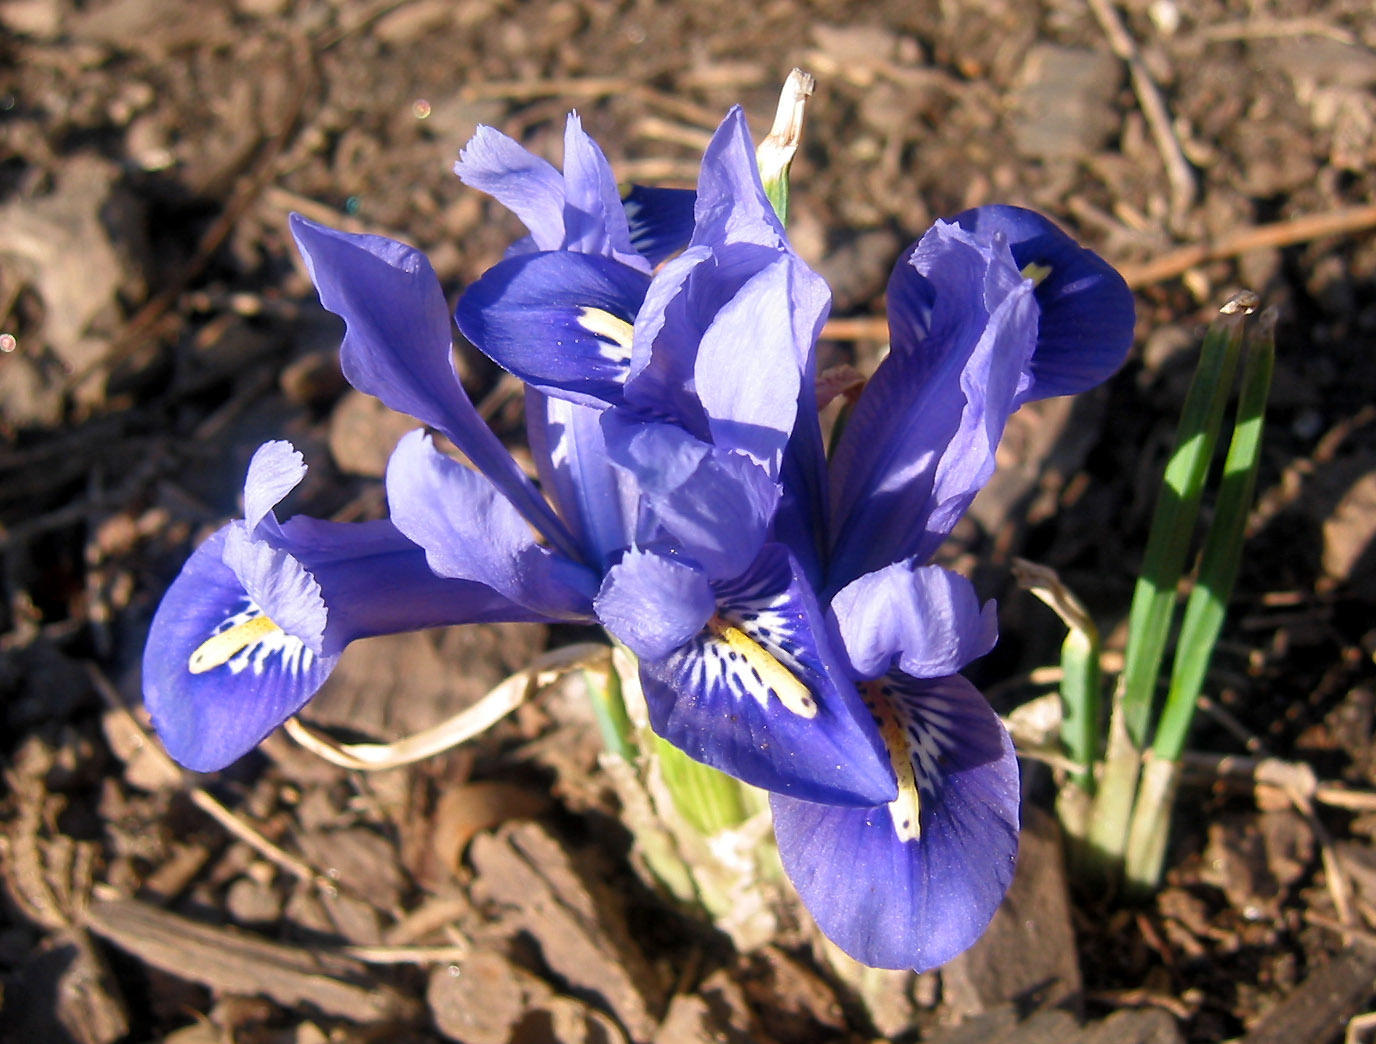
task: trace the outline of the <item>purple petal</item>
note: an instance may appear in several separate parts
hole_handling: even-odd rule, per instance
[[[570,251],[606,256],[648,274],[651,266],[632,246],[626,213],[621,202],[615,177],[608,162],[596,142],[583,131],[581,121],[576,113],[570,113],[566,124],[564,162],[565,199],[564,218],[565,234],[563,248]]]
[[[401,534],[390,521],[382,520],[360,523],[339,523],[296,515],[280,527],[291,553],[315,576],[330,614],[325,651],[331,650],[330,638],[341,644],[364,637],[452,625],[485,622],[556,622],[559,618],[518,604],[481,583],[438,576],[429,568],[424,551]]]
[[[382,237],[347,234],[292,215],[291,228],[324,307],[342,317],[347,325],[340,356],[344,374],[353,386],[443,432],[484,474],[501,487],[520,511],[561,549],[574,554],[573,542],[560,522],[474,408],[460,384],[452,360],[451,322],[441,288],[428,260],[416,249]]]
[[[893,723],[887,734],[902,746],[910,782],[891,806],[844,808],[811,803],[778,793],[771,797],[776,836],[784,868],[823,932],[854,959],[874,967],[924,970],[941,965],[971,945],[984,930],[1010,884],[1016,860],[1019,813],[1018,771],[1011,743],[993,711],[973,687],[959,676],[921,681],[890,676],[876,698],[890,701],[880,720]],[[916,805],[919,827],[915,832],[908,818]]]
[[[716,586],[717,609],[705,629],[663,661],[642,660],[641,676],[653,729],[690,756],[752,784],[814,800],[866,805],[891,799],[895,792],[892,772],[878,736],[852,684],[830,650],[823,615],[785,548],[772,544],[764,549],[754,569],[736,584]]]
[[[860,577],[841,590],[831,601],[830,610],[853,668],[861,678],[874,678],[889,672],[895,665],[911,677],[930,678],[953,674],[990,650],[997,639],[997,622],[994,602],[986,602],[982,608],[971,583],[964,577],[936,566],[915,567],[907,563],[899,563]]]
[[[663,659],[698,634],[712,616],[717,604],[706,576],[700,569],[658,554],[632,549],[608,572],[595,602],[596,615],[603,626],[643,659]]]
[[[151,625],[143,660],[143,696],[158,733],[172,758],[195,771],[214,771],[239,758],[300,709],[326,679],[339,654],[317,656],[304,643],[276,626],[250,599],[232,569],[221,560],[230,527],[224,527],[194,552],[164,597]],[[219,644],[207,644],[218,633]]]
[[[277,504],[300,483],[307,471],[303,456],[289,442],[280,440],[263,444],[254,454],[248,467],[244,493],[245,523],[251,533]]]
[[[663,188],[634,185],[622,202],[628,220],[630,240],[634,248],[653,265],[657,265],[686,247],[693,233],[696,192],[688,189]]]
[[[691,243],[717,246],[723,243],[748,243],[777,249],[787,244],[787,237],[761,182],[754,146],[742,108],[738,105],[732,108],[715,133],[704,154],[699,179],[695,211],[695,230]]]
[[[643,412],[672,418],[688,431],[719,446],[748,453],[775,476],[797,413],[799,387],[810,370],[813,348],[829,306],[830,296],[824,282],[792,252],[760,183],[753,146],[739,108],[725,119],[705,154],[695,206],[696,223],[689,249],[658,272],[637,318],[626,402]]]
[[[390,459],[385,479],[392,520],[399,531],[424,550],[431,569],[441,576],[477,582],[542,615],[571,619],[588,618],[597,581],[588,570],[538,544],[526,521],[494,485],[476,472],[439,452],[426,434],[418,429],[401,438]]]
[[[779,487],[760,466],[742,454],[725,451],[702,442],[673,425],[641,421],[621,411],[608,411],[602,420],[610,458],[634,477],[642,496],[641,543],[665,540],[705,569],[713,580],[734,578],[742,573],[755,559],[765,539],[780,493]]]
[[[454,170],[464,183],[491,196],[518,216],[530,232],[534,247],[539,250],[557,250],[563,246],[565,238],[564,210],[565,206],[564,179],[552,165],[531,153],[513,139],[489,126],[480,125],[473,137],[461,151]]]
[[[614,556],[631,544],[639,494],[633,476],[611,463],[601,425],[602,411],[527,389],[525,413],[529,444],[544,488],[560,510],[561,516],[579,539],[585,560],[598,569],[605,569]]]
[[[437,577],[427,568],[423,552],[384,521],[353,524],[329,522],[297,516],[282,525],[279,542],[251,541],[257,554],[227,552],[229,540],[246,532],[242,521],[225,526],[194,552],[160,604],[150,630],[143,661],[143,694],[155,726],[171,756],[197,771],[216,771],[243,755],[303,706],[325,681],[346,645],[356,638],[450,624],[505,620],[547,620],[477,584]],[[226,561],[248,566],[249,585],[276,599],[280,587],[305,579],[319,611],[305,616],[309,625],[324,624],[316,652],[286,622],[295,600],[287,597],[272,615],[250,597],[243,579]],[[282,565],[285,581],[275,581],[264,569],[274,563]]]
[[[938,222],[895,269],[888,291],[892,316],[892,349],[860,396],[832,461],[832,557],[828,584],[834,589],[865,573],[911,557],[926,561],[946,536],[993,471],[995,448],[1016,400],[1035,341],[1037,314],[1031,283],[1020,276],[1005,246],[978,243],[959,227]]]
[[[464,336],[499,365],[545,393],[590,406],[620,402],[631,354],[632,325],[650,280],[644,274],[608,258],[562,251],[525,254],[499,262],[468,288],[459,301],[455,317]]]
[[[1031,363],[1032,385],[1022,396],[1022,401],[1081,392],[1104,381],[1120,367],[1132,343],[1136,309],[1131,291],[1117,271],[1094,252],[1081,247],[1049,220],[1032,210],[1001,205],[981,207],[963,212],[953,221],[981,238],[1005,237],[1018,268],[1038,278],[1035,295],[1040,311],[1037,344]]]
[[[715,445],[741,450],[777,476],[784,448],[794,427],[803,367],[792,321],[799,305],[791,293],[794,274],[789,259],[781,257],[751,278],[717,311],[700,339],[695,369],[695,385]]]

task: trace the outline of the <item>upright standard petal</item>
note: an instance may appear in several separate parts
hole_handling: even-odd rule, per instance
[[[442,291],[428,260],[416,249],[386,238],[339,232],[292,214],[291,228],[324,307],[343,318],[347,327],[340,354],[344,375],[354,387],[444,432],[488,478],[502,488],[525,517],[567,554],[577,554],[574,542],[542,497],[477,413],[460,384],[452,359],[451,323]]]
[[[894,798],[894,779],[884,749],[842,665],[831,651],[825,619],[798,567],[781,545],[767,545],[752,569],[733,583],[713,585],[717,609],[697,636],[662,660],[641,660],[641,675],[652,728],[691,757],[754,785],[816,801],[869,805]]]
[[[564,158],[565,201],[564,214],[565,237],[562,245],[565,250],[605,256],[648,274],[651,266],[632,245],[627,216],[619,195],[616,179],[608,162],[596,142],[584,132],[577,113],[570,113],[566,124]]]
[[[531,153],[510,137],[486,125],[480,125],[472,138],[462,150],[453,170],[464,183],[491,196],[514,213],[530,231],[532,248],[538,250],[556,250],[562,248],[565,238],[564,208],[565,202],[564,178],[551,164]]]
[[[465,336],[496,363],[544,393],[592,407],[620,403],[631,356],[633,323],[650,282],[648,275],[605,257],[554,250],[509,258],[492,267],[460,297],[455,318]]]
[[[734,110],[717,131],[704,156],[695,209],[695,226],[690,246],[658,272],[636,321],[630,372],[626,385],[626,403],[648,414],[669,417],[700,438],[750,454],[775,477],[797,413],[800,387],[810,377],[812,350],[831,301],[824,282],[794,255],[761,185],[748,130],[739,110]]]
[[[867,696],[888,744],[899,781],[899,795],[892,802],[868,808],[840,807],[813,803],[778,793],[771,796],[776,837],[784,868],[823,932],[844,951],[864,964],[882,968],[926,970],[941,965],[971,945],[985,929],[1010,884],[1016,860],[1019,816],[1019,787],[1016,760],[1005,730],[983,697],[960,676],[921,681],[894,674],[868,684]]]
[[[591,600],[597,589],[597,578],[585,567],[537,543],[528,523],[491,483],[482,476],[438,451],[427,434],[419,429],[401,438],[388,463],[386,484],[392,522],[409,539],[424,549],[431,569],[441,576],[477,582],[540,614],[565,619],[588,619],[591,614]]]
[[[1020,207],[997,205],[976,208],[959,214],[953,221],[979,237],[1004,237],[1020,270],[1036,282],[1035,296],[1040,312],[1036,348],[1031,363],[1031,384],[1021,397],[1023,401],[1078,393],[1101,383],[1120,367],[1132,343],[1136,309],[1132,293],[1119,273],[1096,253],[1082,247],[1044,216]]]
[[[612,464],[601,425],[603,411],[527,389],[525,403],[526,425],[532,456],[537,466],[541,483],[582,546],[584,560],[599,572],[604,572],[615,557],[633,542],[639,492],[633,476]]]
[[[900,317],[892,327],[893,347],[861,394],[838,445],[831,467],[832,551],[827,584],[832,592],[859,576],[910,557],[927,561],[992,473],[995,448],[1015,404],[1035,342],[1037,314],[1030,280],[1022,278],[1005,246],[978,242],[957,226],[938,222],[895,270],[889,285],[890,314]]]

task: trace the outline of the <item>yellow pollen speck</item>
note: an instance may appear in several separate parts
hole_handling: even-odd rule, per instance
[[[603,338],[619,346],[629,353],[631,349],[633,334],[632,324],[604,310],[590,307],[582,307],[579,312],[579,324],[590,333]]]
[[[870,681],[861,686],[863,699],[875,717],[896,777],[898,795],[888,806],[896,835],[901,842],[916,840],[920,837],[920,795],[901,719],[883,690],[882,681]]]
[[[777,697],[786,709],[799,717],[810,719],[817,715],[817,704],[809,689],[800,681],[767,650],[741,629],[715,615],[707,622],[710,633],[727,644],[728,649],[737,653],[746,664],[757,672],[767,690]]]
[[[1024,278],[1031,279],[1034,283],[1038,285],[1042,282],[1050,275],[1053,270],[1051,266],[1032,262],[1022,268],[1020,273]]]
[[[244,649],[255,645],[272,632],[280,630],[279,626],[267,616],[257,616],[219,633],[213,635],[196,648],[189,657],[187,666],[190,673],[201,674],[223,665]]]

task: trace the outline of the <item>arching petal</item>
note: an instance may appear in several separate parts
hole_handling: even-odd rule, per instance
[[[889,286],[893,347],[859,397],[838,445],[831,467],[832,555],[827,586],[834,591],[859,576],[910,557],[925,561],[944,539],[993,472],[995,448],[1013,408],[1035,342],[1037,315],[1031,283],[1019,274],[1005,245],[980,243],[959,227],[938,222],[896,268]]]
[[[460,329],[471,342],[502,367],[547,394],[594,406],[619,403],[630,360],[632,326],[649,284],[649,277],[616,261],[592,255],[555,250],[509,258],[492,267],[462,295],[455,314]]]
[[[877,733],[853,686],[829,649],[824,617],[795,564],[780,545],[767,545],[755,567],[736,584],[716,586],[717,609],[704,630],[663,661],[642,660],[641,676],[653,729],[690,756],[754,785],[819,801],[869,805],[890,799],[895,792],[893,775]]]
[[[898,563],[854,580],[834,597],[829,607],[852,667],[860,677],[869,679],[888,673],[895,665],[911,677],[928,678],[953,674],[992,648],[997,638],[997,619],[993,600],[981,606],[972,584],[964,577],[936,566],[915,567],[912,563]]]
[[[1004,236],[1018,268],[1038,282],[1034,294],[1040,310],[1037,343],[1031,362],[1031,386],[1021,395],[1021,401],[1078,393],[1100,384],[1120,367],[1133,341],[1135,310],[1133,294],[1119,273],[1099,255],[1081,246],[1048,219],[1031,210],[1013,206],[995,205],[966,210],[953,221],[980,237]]]
[[[297,516],[281,526],[286,545],[273,549],[292,575],[307,577],[319,601],[325,628],[315,652],[254,600],[225,558],[227,537],[244,529],[241,521],[222,528],[194,552],[162,600],[151,627],[143,659],[143,697],[164,745],[175,760],[196,771],[217,771],[243,755],[307,703],[328,677],[347,643],[358,638],[452,624],[505,621],[550,621],[477,584],[437,577],[426,565],[423,551],[400,535],[389,522],[337,523]]]
[[[303,641],[284,632],[248,597],[241,582],[221,558],[229,527],[224,527],[195,551],[164,597],[152,623],[143,659],[143,697],[162,742],[175,760],[196,771],[215,771],[242,756],[306,703],[332,671],[339,652],[324,657],[311,651]]]
[[[305,476],[307,469],[302,455],[290,442],[279,440],[263,444],[254,454],[249,465],[245,482],[244,499],[246,528],[252,533],[283,498],[295,488]]]
[[[384,237],[348,234],[319,225],[293,214],[291,228],[324,307],[343,318],[347,327],[340,354],[344,375],[354,387],[442,431],[492,481],[501,487],[518,510],[568,555],[577,553],[569,534],[513,459],[478,415],[459,382],[452,360],[451,320],[438,280],[427,259],[418,250]]]
[[[608,571],[595,602],[596,614],[601,624],[642,659],[663,659],[697,635],[715,612],[716,601],[707,577],[699,568],[663,555],[632,549]]]
[[[406,537],[424,549],[431,569],[441,576],[477,582],[542,615],[567,619],[589,619],[598,581],[588,569],[537,543],[526,521],[486,478],[439,452],[425,433],[419,429],[401,438],[388,463],[386,484],[392,522]]]
[[[776,837],[784,868],[823,932],[854,959],[874,967],[924,970],[941,965],[974,943],[987,925],[1010,884],[1016,860],[1019,817],[1019,787],[1016,760],[1005,730],[983,697],[960,676],[922,681],[892,677],[884,680],[894,702],[886,720],[895,722],[913,784],[891,804],[866,809],[820,805],[780,794],[771,795]],[[914,831],[909,817],[916,807],[918,828]]]

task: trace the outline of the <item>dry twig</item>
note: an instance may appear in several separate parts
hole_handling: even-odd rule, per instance
[[[1177,221],[1182,219],[1193,203],[1197,189],[1193,170],[1186,159],[1172,126],[1172,122],[1161,94],[1140,56],[1135,44],[1110,0],[1089,0],[1089,5],[1104,32],[1113,51],[1128,66],[1134,91],[1163,162],[1171,190],[1170,206],[1172,218]]]

